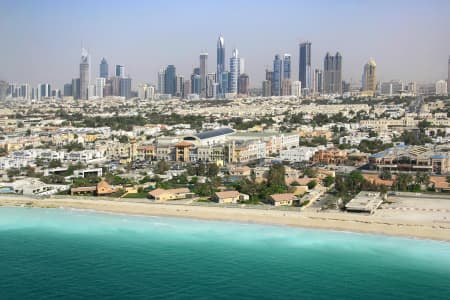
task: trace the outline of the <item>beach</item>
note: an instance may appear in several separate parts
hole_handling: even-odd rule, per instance
[[[21,206],[41,208],[55,208],[78,209],[121,214],[192,218],[206,220],[240,222],[322,229],[397,236],[444,241],[450,242],[450,218],[447,218],[447,213],[425,214],[420,218],[415,218],[403,211],[396,212],[379,210],[373,215],[353,213],[332,212],[289,211],[252,208],[234,208],[215,206],[209,206],[179,205],[159,203],[138,203],[114,199],[110,200],[97,200],[77,198],[47,198],[39,199],[23,197],[13,197],[1,196],[0,201],[0,206]]]

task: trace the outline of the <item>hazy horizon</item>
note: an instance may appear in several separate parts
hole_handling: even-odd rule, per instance
[[[0,80],[21,83],[49,83],[59,88],[79,76],[79,66],[82,43],[91,55],[91,84],[98,75],[100,59],[105,56],[109,64],[109,73],[113,73],[115,64],[125,65],[126,73],[132,77],[134,86],[138,83],[149,82],[155,84],[158,70],[170,64],[175,65],[179,74],[188,77],[199,63],[199,54],[205,51],[209,53],[208,72],[216,71],[216,43],[220,33],[225,39],[227,64],[234,47],[238,48],[253,87],[259,87],[265,75],[264,70],[271,67],[274,55],[288,53],[292,55],[292,80],[298,80],[298,44],[308,39],[312,44],[312,67],[323,69],[323,57],[328,50],[332,55],[338,51],[343,55],[343,79],[358,84],[360,80],[364,64],[372,57],[376,61],[378,81],[401,79],[406,81],[433,82],[447,77],[447,63],[450,52],[450,41],[448,37],[450,29],[450,1],[316,1],[245,1],[199,1],[192,3],[177,0],[166,2],[129,1],[121,3],[79,1],[75,2],[45,0],[41,1],[1,0],[0,5],[0,33],[3,37],[0,60]]]

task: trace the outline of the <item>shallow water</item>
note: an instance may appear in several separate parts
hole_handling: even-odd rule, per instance
[[[98,213],[74,210],[26,208],[0,208],[0,299],[295,299],[448,299],[450,294],[450,243],[373,235],[261,225],[156,217],[146,217]]]

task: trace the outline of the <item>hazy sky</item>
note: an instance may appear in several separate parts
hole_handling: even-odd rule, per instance
[[[355,1],[348,0],[322,1],[278,0],[274,1],[256,0],[199,1],[191,0],[140,1],[30,0],[0,0],[0,79],[17,82],[28,82],[34,85],[40,82],[48,82],[59,87],[79,75],[79,65],[81,42],[91,53],[91,79],[98,76],[100,59],[104,57],[109,61],[111,75],[115,64],[125,65],[126,71],[133,79],[133,86],[140,82],[155,82],[159,68],[168,64],[175,64],[178,73],[188,77],[193,67],[197,66],[199,53],[203,51],[210,52],[208,67],[210,72],[215,71],[217,37],[221,33],[225,39],[228,60],[234,47],[238,47],[241,57],[245,58],[246,71],[250,76],[251,86],[259,86],[264,77],[264,68],[271,67],[274,54],[292,53],[294,79],[298,79],[298,43],[309,39],[312,43],[313,67],[323,68],[323,58],[326,52],[334,53],[339,50],[343,57],[343,79],[358,83],[361,77],[363,65],[371,56],[376,60],[379,80],[400,79],[433,82],[447,77],[447,61],[450,54],[450,0],[405,1],[401,0]]]

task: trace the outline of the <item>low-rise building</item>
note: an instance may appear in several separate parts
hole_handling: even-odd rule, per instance
[[[245,194],[242,194],[237,191],[224,191],[222,192],[216,192],[212,198],[215,202],[223,204],[224,203],[236,203],[245,201],[249,200],[249,196]]]
[[[292,193],[283,193],[281,194],[274,194],[269,196],[269,201],[272,205],[277,206],[291,206],[296,202],[298,202],[298,198]]]

